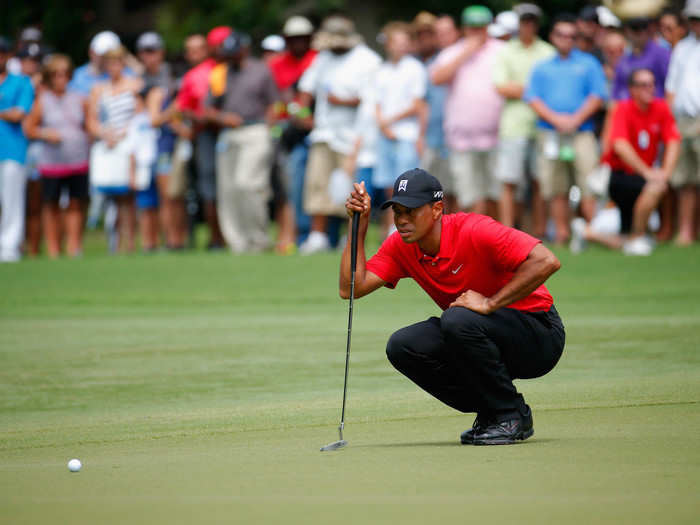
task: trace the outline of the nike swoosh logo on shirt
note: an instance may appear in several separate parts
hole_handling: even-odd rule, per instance
[[[456,268],[457,269],[452,270],[453,275],[454,274],[457,274],[461,268],[462,268],[463,264],[459,264],[461,265]]]

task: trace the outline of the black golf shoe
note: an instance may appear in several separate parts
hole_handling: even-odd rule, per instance
[[[483,432],[487,428],[490,423],[490,421],[485,417],[477,415],[473,423],[472,428],[465,431],[461,434],[460,439],[462,444],[473,444],[475,434]]]
[[[475,445],[503,445],[512,444],[519,440],[525,440],[534,434],[533,424],[531,411],[528,406],[526,414],[515,413],[508,419],[498,422],[493,421],[484,429],[480,432],[474,433],[472,443]]]

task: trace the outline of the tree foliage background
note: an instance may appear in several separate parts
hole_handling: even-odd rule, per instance
[[[472,3],[464,0],[444,0],[437,2],[414,0],[268,0],[27,0],[0,0],[0,34],[16,39],[22,27],[34,24],[43,30],[45,40],[53,49],[68,53],[79,62],[87,58],[87,46],[91,37],[100,30],[111,29],[119,33],[126,45],[131,46],[140,32],[154,28],[163,33],[170,54],[180,53],[184,37],[195,32],[205,32],[216,25],[230,25],[250,33],[257,41],[268,34],[279,32],[285,19],[294,14],[304,14],[317,24],[325,14],[341,10],[360,22],[360,27],[370,43],[374,42],[374,34],[369,34],[389,20],[411,20],[421,9],[458,16],[464,7]],[[562,11],[577,12],[585,5],[596,5],[601,3],[584,0],[533,0],[545,11],[544,31],[553,16]],[[508,9],[521,0],[485,0],[480,2],[496,12]],[[671,4],[681,8],[684,0],[671,0]]]

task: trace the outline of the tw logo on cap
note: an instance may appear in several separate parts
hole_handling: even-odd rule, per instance
[[[406,179],[399,181],[398,191],[407,191],[407,184],[408,180]]]

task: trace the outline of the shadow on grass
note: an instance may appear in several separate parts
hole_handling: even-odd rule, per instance
[[[382,443],[359,445],[353,448],[400,448],[423,447],[448,447],[481,448],[491,448],[500,445],[483,446],[464,445],[459,442],[459,439],[454,441],[415,442],[391,443]],[[548,438],[541,438],[537,439],[531,439],[523,442],[519,441],[514,444],[516,446],[544,444],[558,441],[559,440]]]

